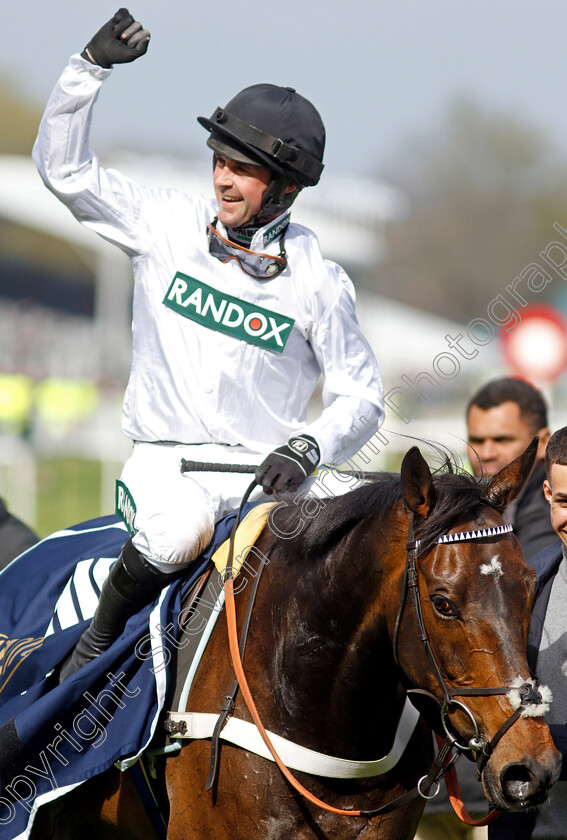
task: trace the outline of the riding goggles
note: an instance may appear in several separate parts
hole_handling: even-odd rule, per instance
[[[284,245],[284,235],[280,239],[280,253],[276,256],[251,250],[232,242],[221,234],[216,228],[217,218],[215,218],[212,223],[208,225],[207,233],[209,246],[209,253],[222,262],[227,262],[232,259],[236,260],[245,273],[257,279],[272,279],[284,271],[287,265],[286,253]]]

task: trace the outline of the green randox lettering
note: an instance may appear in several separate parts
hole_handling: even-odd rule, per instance
[[[222,320],[222,324],[232,329],[235,329],[241,325],[244,319],[244,311],[240,305],[230,300],[224,316]]]
[[[135,525],[136,506],[133,498],[127,486],[121,481],[117,479],[116,484],[116,507],[115,511],[117,516],[123,520],[131,536],[134,536],[137,532]]]
[[[193,307],[197,313],[201,314],[202,300],[202,289],[196,289],[191,295],[184,300],[182,304],[184,308]]]
[[[190,276],[177,271],[162,303],[180,315],[207,328],[232,336],[242,341],[282,353],[294,323],[293,319],[244,300],[226,294]]]
[[[201,312],[203,316],[207,315],[207,312],[210,311],[213,318],[217,323],[221,321],[227,303],[226,299],[220,301],[220,305],[217,309],[217,307],[213,294],[209,294],[204,303]]]
[[[266,228],[263,237],[263,247],[267,247],[274,239],[282,234],[288,227],[290,220],[290,212],[282,219],[276,223],[272,223],[272,225]]]

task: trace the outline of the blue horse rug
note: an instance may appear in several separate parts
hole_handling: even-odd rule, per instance
[[[102,584],[129,535],[123,523],[113,516],[99,518],[53,534],[22,554],[0,573],[0,836],[2,840],[27,839],[38,807],[60,796],[119,761],[122,770],[135,761],[153,738],[170,685],[168,664],[175,650],[174,629],[180,612],[182,595],[209,563],[215,548],[228,537],[237,512],[220,521],[210,547],[195,563],[188,578],[177,574],[155,600],[129,619],[122,633],[111,648],[59,685],[57,679],[58,665],[69,655],[93,615]]]

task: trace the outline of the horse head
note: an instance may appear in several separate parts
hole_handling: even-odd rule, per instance
[[[401,471],[402,498],[410,512],[410,533],[408,547],[409,595],[399,613],[396,637],[397,656],[403,671],[413,685],[435,696],[442,706],[442,726],[478,764],[487,799],[502,809],[520,811],[541,804],[559,774],[560,759],[543,718],[548,695],[531,677],[526,658],[527,637],[536,582],[535,574],[523,558],[518,542],[501,517],[506,506],[518,495],[532,468],[536,455],[537,437],[523,453],[488,481],[474,482],[458,475],[434,476],[416,446],[404,458]],[[422,640],[421,650],[415,646],[416,633]]]

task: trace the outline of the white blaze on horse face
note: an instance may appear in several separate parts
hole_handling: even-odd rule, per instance
[[[501,563],[496,554],[491,560],[490,563],[486,563],[480,566],[480,570],[482,575],[494,575],[496,579],[503,575],[503,571]]]

